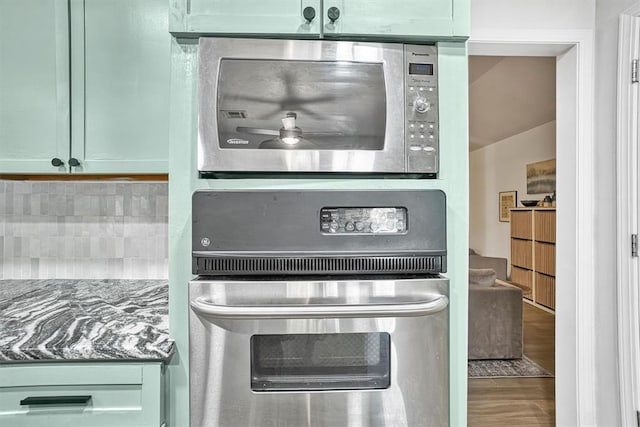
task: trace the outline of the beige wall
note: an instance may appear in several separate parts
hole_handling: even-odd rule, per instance
[[[539,199],[544,195],[526,195],[526,164],[555,158],[555,120],[470,153],[470,247],[483,255],[509,258],[509,222],[498,222],[498,192],[517,190],[518,200]]]

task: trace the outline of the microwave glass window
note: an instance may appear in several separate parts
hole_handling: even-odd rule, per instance
[[[381,389],[388,388],[390,384],[390,335],[386,333],[335,333],[333,334],[303,334],[257,335],[252,336],[250,341],[251,361],[251,390],[256,391],[291,391],[357,389]]]
[[[322,150],[383,150],[386,124],[386,96],[383,63],[332,61],[309,61],[222,59],[217,90],[217,117],[219,144],[222,149]]]

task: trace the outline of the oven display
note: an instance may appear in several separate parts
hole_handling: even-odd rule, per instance
[[[340,208],[334,207],[321,208],[320,215],[320,229],[322,233],[327,234],[401,234],[407,232],[407,209],[402,207],[342,207]]]

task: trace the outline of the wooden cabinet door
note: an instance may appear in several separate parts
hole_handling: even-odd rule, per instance
[[[389,36],[393,37],[400,36],[438,39],[443,38],[466,37],[469,33],[468,25],[469,5],[469,0],[403,0],[394,3],[380,0],[324,0],[324,37],[340,36],[350,34],[358,35]],[[330,15],[335,18],[336,10],[339,11],[339,18],[332,23]]]
[[[170,73],[170,49],[171,37],[168,31],[167,0],[71,0],[72,126],[72,157],[79,161],[80,166],[71,168],[73,173],[166,173],[168,169],[169,107]]]
[[[54,157],[66,163],[69,153],[69,123],[68,0],[32,0],[26,1],[0,0],[0,173],[51,173],[66,172],[65,166],[55,167],[50,163]]]
[[[172,0],[170,6],[170,30],[175,33],[194,33],[239,34],[247,35],[270,34],[281,35],[294,34],[298,37],[308,36],[316,39],[320,33],[321,0],[278,0],[274,1],[252,0]],[[309,21],[304,16],[310,17],[312,9],[315,17]]]

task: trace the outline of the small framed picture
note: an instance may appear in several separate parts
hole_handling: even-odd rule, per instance
[[[517,207],[517,191],[507,191],[505,192],[499,192],[499,222],[510,222],[510,209]]]

